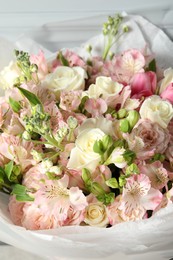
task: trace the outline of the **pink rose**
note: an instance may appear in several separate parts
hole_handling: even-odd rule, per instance
[[[173,83],[170,83],[166,88],[161,94],[162,95],[160,95],[162,99],[166,99],[167,100],[172,104],[173,104]]]
[[[133,98],[137,98],[146,97],[153,95],[156,89],[156,85],[157,81],[156,79],[156,75],[154,72],[150,71],[148,72],[144,72],[135,74],[133,78],[132,79],[131,86],[132,92],[131,94]]]

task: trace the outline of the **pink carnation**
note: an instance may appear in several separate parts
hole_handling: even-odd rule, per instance
[[[130,134],[125,134],[124,137],[127,141],[129,145],[129,148],[135,152],[137,156],[137,158],[145,160],[150,158],[156,153],[164,153],[167,148],[170,138],[170,136],[168,130],[161,127],[156,123],[152,123],[151,121],[146,119],[147,120],[139,120],[137,124],[135,126]]]

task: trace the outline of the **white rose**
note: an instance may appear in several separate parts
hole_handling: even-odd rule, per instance
[[[139,112],[142,119],[150,119],[152,122],[157,123],[163,128],[167,128],[168,125],[173,116],[173,108],[171,104],[167,101],[163,100],[158,96],[157,95],[153,95],[145,100],[142,105]]]
[[[2,88],[6,89],[11,88],[13,87],[14,81],[19,75],[20,77],[20,72],[18,67],[16,63],[12,61],[11,61],[8,66],[5,67],[0,73],[0,86],[2,86]]]
[[[93,149],[94,144],[96,140],[98,140],[102,139],[105,134],[105,133],[98,128],[93,128],[95,129],[87,129],[81,132],[78,136],[76,140],[76,144],[75,148],[73,148],[71,152],[69,161],[67,165],[68,168],[75,169],[79,169],[86,168],[90,170],[90,171],[94,171],[95,169],[98,165],[100,161],[101,157],[99,154],[94,152]]]
[[[90,171],[94,171],[95,169],[99,164],[101,157],[99,154],[94,152],[93,149],[94,144],[96,140],[98,140],[102,139],[105,135],[105,134],[109,135],[113,135],[113,131],[112,122],[102,117],[95,119],[88,119],[79,127],[78,131],[78,135],[75,143],[75,147],[71,150],[69,162],[68,161],[67,167],[71,169],[79,169],[86,168],[90,170]]]
[[[120,93],[123,87],[123,85],[113,81],[112,80],[110,77],[101,76],[96,78],[96,83],[89,86],[89,88],[87,92],[90,98],[96,98],[96,99],[100,97],[104,99],[105,101],[107,98],[109,102],[109,98],[113,97],[117,94]]]
[[[47,75],[43,83],[45,85],[48,87],[57,94],[57,97],[59,97],[61,91],[66,90],[64,91],[77,90],[83,90],[85,86],[85,80],[87,77],[86,71],[83,68],[79,67],[72,67],[74,68],[63,66],[58,66],[54,72]]]
[[[100,227],[106,227],[109,223],[109,219],[108,221],[106,206],[101,203],[97,202],[99,203],[92,203],[87,206],[86,209],[85,217],[84,222],[89,225],[91,226]]]
[[[170,83],[173,83],[173,69],[171,68],[169,68],[165,70],[164,73],[164,78],[161,83],[159,93],[161,94],[166,88]]]

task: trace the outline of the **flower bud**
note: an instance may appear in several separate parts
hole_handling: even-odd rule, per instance
[[[135,110],[130,111],[128,113],[128,117],[126,118],[128,121],[131,128],[131,129],[135,126],[139,119],[139,113]]]
[[[123,108],[121,109],[117,112],[117,114],[119,119],[121,119],[125,117],[126,117],[127,113],[127,110]]]
[[[26,131],[24,131],[22,135],[22,139],[27,140],[27,141],[31,140],[31,135]]]
[[[120,124],[119,124],[121,132],[126,133],[130,131],[130,125],[128,120],[126,119],[122,119],[121,121],[120,119]]]
[[[74,129],[77,127],[78,123],[77,119],[72,116],[69,116],[67,120],[67,125],[68,123],[69,128]]]

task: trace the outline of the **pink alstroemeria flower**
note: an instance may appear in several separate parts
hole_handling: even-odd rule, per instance
[[[123,190],[121,205],[119,208],[120,209],[124,211],[125,215],[130,216],[134,214],[137,211],[142,213],[140,217],[141,220],[144,216],[145,212],[148,210],[153,210],[158,206],[161,201],[163,196],[161,192],[160,191],[153,188],[151,188],[151,183],[149,177],[144,174],[140,174],[138,175],[134,175],[128,178]]]
[[[108,75],[114,80],[124,84],[125,85],[129,84],[131,81],[131,80],[136,73],[144,72],[145,60],[145,58],[141,52],[135,49],[131,49],[126,51],[119,56],[115,56],[112,61],[106,62],[104,68]]]
[[[145,175],[148,176],[151,182],[151,186],[156,189],[161,189],[165,186],[166,186],[169,179],[168,177],[168,173],[166,169],[165,169],[160,161],[156,161],[156,162],[149,164],[143,165],[139,165],[140,172]]]
[[[70,222],[70,216],[76,214],[75,211],[83,211],[88,204],[86,198],[82,192],[78,187],[72,187],[68,190],[69,177],[65,174],[61,179],[57,180],[49,180],[42,184],[39,190],[34,194],[35,198],[34,202],[27,204],[24,208],[24,215],[22,221],[22,225],[28,229],[45,229],[54,228],[65,225],[64,223]],[[72,214],[72,208],[74,211]]]
[[[91,117],[98,117],[104,114],[107,110],[107,105],[104,99],[100,98],[96,99],[92,98],[89,98],[86,102],[85,104],[85,108],[87,111],[88,112],[93,116]]]
[[[63,108],[61,109],[71,112],[69,111],[73,111],[77,110],[77,109],[81,102],[82,96],[82,91],[78,90],[80,91],[62,91],[60,95],[60,108]]]
[[[44,79],[44,78],[48,73],[48,67],[43,51],[40,50],[38,54],[39,55],[32,55],[30,56],[30,60],[31,64],[36,64],[38,68],[38,70],[37,74],[40,80]]]

